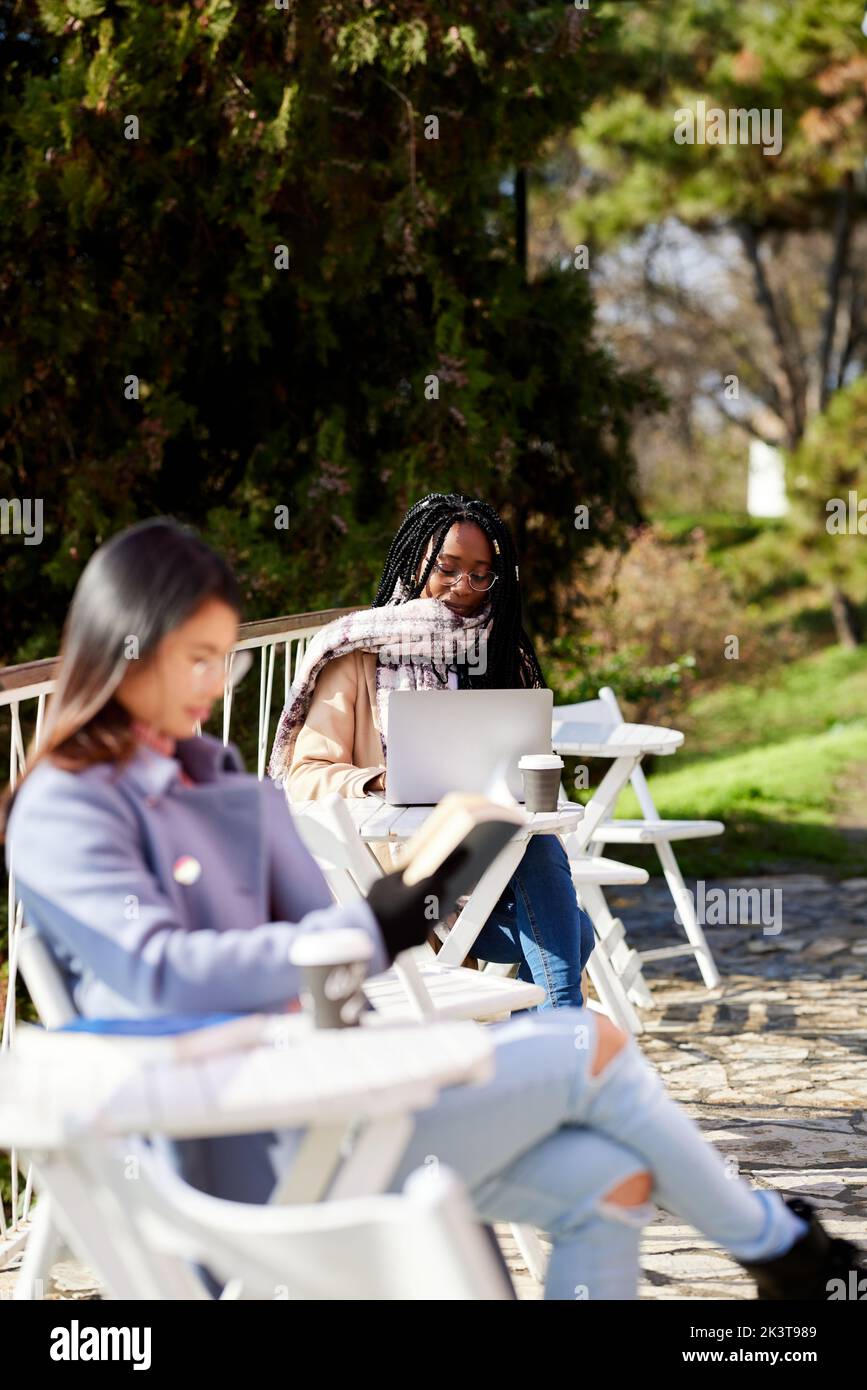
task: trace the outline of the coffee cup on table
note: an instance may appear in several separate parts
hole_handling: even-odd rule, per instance
[[[300,937],[290,948],[290,961],[302,970],[301,1009],[311,1014],[315,1028],[342,1028],[357,1025],[360,1015],[368,1006],[361,986],[367,975],[373,951],[372,940],[362,931],[351,928],[337,928],[332,930],[311,932]]]
[[[559,793],[564,762],[558,754],[526,754],[520,758],[518,766],[522,774],[525,805],[526,812],[553,812],[557,810]]]

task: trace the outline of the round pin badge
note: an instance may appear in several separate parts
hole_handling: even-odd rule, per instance
[[[173,879],[183,885],[188,886],[193,884],[201,877],[202,867],[199,861],[191,855],[182,855],[176,861],[173,867]]]

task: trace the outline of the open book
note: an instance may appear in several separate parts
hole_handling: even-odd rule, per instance
[[[472,890],[519,828],[528,822],[523,807],[502,805],[481,795],[453,792],[443,797],[421,828],[401,849],[397,857],[397,866],[409,886],[434,872],[456,851],[454,868],[447,873],[446,886],[441,895],[443,904],[453,905],[458,898]]]

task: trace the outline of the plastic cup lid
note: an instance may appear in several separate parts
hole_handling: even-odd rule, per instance
[[[564,766],[563,758],[556,754],[528,754],[521,757],[518,764],[519,768],[525,770],[539,770],[558,769]]]
[[[337,928],[329,930],[307,932],[291,945],[289,955],[291,962],[299,966],[329,965],[350,963],[370,959],[373,953],[373,945],[366,932],[355,928]]]

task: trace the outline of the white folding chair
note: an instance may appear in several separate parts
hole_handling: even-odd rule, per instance
[[[77,1016],[77,1011],[65,980],[49,947],[30,926],[24,925],[17,931],[17,970],[23,980],[41,1021],[48,1028],[60,1028],[73,1021]]]
[[[516,1296],[478,1223],[460,1180],[443,1165],[411,1173],[401,1194],[379,1194],[297,1206],[248,1204],[213,1197],[187,1184],[161,1152],[134,1138],[110,1141],[84,1136],[80,1132],[55,1147],[30,1152],[43,1202],[50,1199],[57,1223],[75,1254],[100,1271],[110,1298],[128,1300],[201,1300],[213,1297],[195,1266],[203,1266],[223,1287],[222,1298],[338,1300],[499,1300]],[[2,1147],[26,1147],[27,1117],[22,1115],[19,1133],[7,1123],[0,1137]],[[127,1181],[130,1162],[135,1161],[135,1181]],[[28,1298],[27,1288],[15,1296]]]
[[[390,970],[366,982],[365,992],[373,1007],[393,1020],[400,1017],[427,1019],[472,1019],[484,1022],[507,1017],[513,1012],[540,1003],[545,992],[535,984],[504,977],[494,972],[473,970],[459,965],[441,965],[423,947],[400,954]],[[301,838],[318,863],[337,901],[346,904],[366,895],[383,870],[367,845],[361,840],[344,799],[337,793],[291,810]]]
[[[562,747],[567,725],[595,728],[612,740],[610,747],[615,748],[619,730],[627,731],[631,747],[638,750],[630,765],[625,759],[619,776],[612,776],[612,768],[592,799],[599,804],[596,815],[586,817],[588,839],[573,837],[579,862],[583,852],[600,853],[607,844],[653,844],[686,935],[688,943],[633,952],[626,958],[614,954],[625,942],[623,923],[611,914],[600,888],[590,889],[588,910],[602,940],[608,944],[608,959],[627,990],[637,1002],[648,1007],[653,1001],[640,970],[642,962],[694,955],[706,987],[712,990],[721,980],[708,943],[696,917],[692,898],[687,890],[672,847],[672,841],[722,834],[725,825],[718,821],[668,820],[659,817],[640,763],[643,752],[673,753],[683,739],[679,734],[676,742],[663,736],[676,733],[651,726],[626,725],[613,690],[607,687],[600,690],[599,700],[554,708],[553,745]],[[644,816],[639,820],[615,820],[616,805],[626,780],[633,786]],[[606,781],[609,785],[607,796],[604,790]]]
[[[14,933],[15,968],[22,978],[39,1017],[45,1027],[53,1029],[62,1027],[77,1018],[77,1012],[66,982],[50,948],[30,926],[18,925]],[[45,1194],[33,1209],[22,1262],[19,1284],[25,1284],[34,1289],[47,1288],[52,1267],[63,1255],[62,1242],[52,1215],[50,1195]]]
[[[429,961],[422,947],[420,961],[412,951],[401,952],[390,971],[365,983],[364,990],[374,1008],[393,1018],[407,1013],[423,1019],[462,1018],[480,1022],[503,1018],[516,1011],[541,1002],[545,992],[538,986],[490,972]],[[303,809],[292,808],[293,818],[302,840],[318,863],[338,902],[350,902],[365,895],[383,870],[359,834],[342,797],[337,793],[305,805]],[[532,1276],[542,1284],[547,1259],[537,1233],[532,1227],[512,1225],[513,1236]]]

